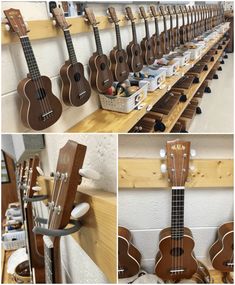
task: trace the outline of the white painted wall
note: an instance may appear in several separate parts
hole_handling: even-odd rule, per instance
[[[133,241],[142,254],[142,267],[150,273],[153,272],[155,257],[158,250],[159,234],[160,230],[170,226],[171,191],[166,189],[162,190],[148,189],[119,189],[119,224],[130,229],[133,235]],[[209,266],[211,266],[209,261],[208,250],[215,239],[218,226],[227,221],[233,220],[233,189],[227,188],[186,189],[185,194],[185,225],[192,230],[195,242],[195,253],[198,258],[203,261]],[[233,139],[231,135],[174,135],[170,136],[156,135],[139,135],[138,139],[133,135],[121,135],[119,138],[119,157],[159,158],[159,150],[165,147],[166,140],[171,140],[179,137],[186,140],[190,140],[193,148],[197,150],[197,158],[233,158]]]
[[[19,114],[20,106],[20,99],[16,89],[20,80],[26,77],[27,72],[28,72],[22,49],[19,43],[16,43],[2,46],[2,132],[28,132],[29,130],[22,125]],[[59,71],[64,62],[68,57],[65,41],[62,37],[49,39],[32,41],[32,45],[41,73],[50,77],[52,81],[52,88],[55,95],[60,97],[60,86]],[[98,96],[93,92],[91,98],[84,106],[77,108],[63,105],[63,112],[62,116],[57,123],[50,127],[44,132],[63,132],[93,112],[100,107]],[[48,19],[48,13],[45,1],[7,1],[2,3],[2,17],[4,17],[3,10],[10,8],[19,8],[24,16],[27,20],[37,20]],[[95,41],[92,33],[82,33],[84,34],[73,35],[73,40],[78,60],[84,64],[87,77],[88,75],[88,61],[90,57],[95,50]],[[114,29],[110,30],[101,31],[101,40],[103,44],[103,50],[107,55],[116,43],[115,33]],[[121,27],[121,34],[123,42],[124,49],[131,39],[131,27]],[[106,10],[109,5],[104,3],[96,4],[92,3],[88,5],[92,6],[96,15],[106,15]],[[139,42],[145,35],[144,24],[137,24],[137,31]],[[118,14],[123,14],[125,4],[111,4],[116,8]],[[150,25],[150,35],[156,31],[153,20]],[[132,6],[135,13],[138,11],[138,4]],[[160,20],[160,33],[163,29],[163,22]]]

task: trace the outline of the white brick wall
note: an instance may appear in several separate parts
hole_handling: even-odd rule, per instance
[[[153,189],[121,189],[119,192],[119,224],[125,226],[130,229],[133,235],[133,241],[142,254],[142,265],[149,273],[153,272],[155,256],[158,250],[159,234],[160,230],[170,226],[171,194],[170,189],[157,190]],[[208,250],[215,238],[218,226],[227,221],[233,220],[233,189],[227,188],[216,188],[212,189],[207,188],[203,189],[186,189],[185,194],[185,225],[191,229],[196,243],[195,248],[195,253],[198,258],[203,261],[209,266],[211,266],[209,261]],[[119,137],[119,157],[138,157],[147,158],[159,157],[159,150],[164,147],[167,140],[180,137],[176,135],[171,136],[153,135],[142,135],[137,137],[129,135],[123,135]],[[193,148],[197,149],[197,158],[233,158],[233,139],[231,135],[215,136],[217,135],[184,135],[179,138],[190,140]]]

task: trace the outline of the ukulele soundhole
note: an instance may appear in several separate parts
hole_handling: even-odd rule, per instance
[[[75,73],[74,75],[74,79],[77,83],[79,81],[81,77],[80,73]]]
[[[40,100],[44,99],[46,97],[46,93],[44,88],[39,88],[37,91],[37,99]]]
[[[122,56],[120,56],[119,59],[119,63],[123,63],[124,60]]]
[[[139,54],[137,50],[136,50],[134,54],[136,55],[134,56],[138,56],[138,54]]]
[[[175,257],[180,256],[184,253],[184,252],[182,248],[176,247],[178,248],[173,248],[170,252],[170,254],[173,256],[177,256]]]
[[[104,71],[106,67],[105,63],[101,63],[100,65],[100,69],[103,71]]]
[[[151,48],[150,45],[149,44],[147,48],[150,52]]]

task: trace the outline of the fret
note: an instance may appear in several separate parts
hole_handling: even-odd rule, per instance
[[[134,44],[137,44],[137,35],[136,31],[135,22],[132,22],[132,28],[133,40]]]
[[[41,76],[40,73],[35,57],[33,52],[31,44],[29,39],[28,36],[23,36],[25,37],[20,37],[21,44],[24,52],[25,57],[29,71],[29,73],[32,79],[37,79]]]
[[[122,45],[120,32],[120,28],[119,24],[115,23],[116,38],[117,42],[117,46],[118,50],[122,50]]]
[[[75,65],[77,62],[76,54],[74,48],[70,32],[69,30],[64,30],[64,35],[67,47],[67,48],[69,55],[70,60],[73,65]]]
[[[97,50],[97,52],[100,56],[101,55],[103,54],[101,42],[99,32],[98,27],[93,27],[95,38]]]

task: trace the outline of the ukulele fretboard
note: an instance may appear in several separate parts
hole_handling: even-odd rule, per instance
[[[178,188],[172,188],[172,201],[171,220],[171,235],[173,239],[179,239],[183,236],[184,232],[184,187],[180,188],[176,187]]]
[[[121,50],[122,49],[122,45],[120,32],[120,28],[119,24],[115,24],[116,37],[117,41],[117,46],[118,50]]]
[[[65,38],[68,51],[70,60],[73,65],[77,63],[77,60],[73,44],[70,32],[69,30],[64,30],[64,36]]]
[[[97,50],[98,54],[100,55],[104,54],[103,53],[100,37],[98,27],[95,27],[93,28],[94,32],[95,38]]]

